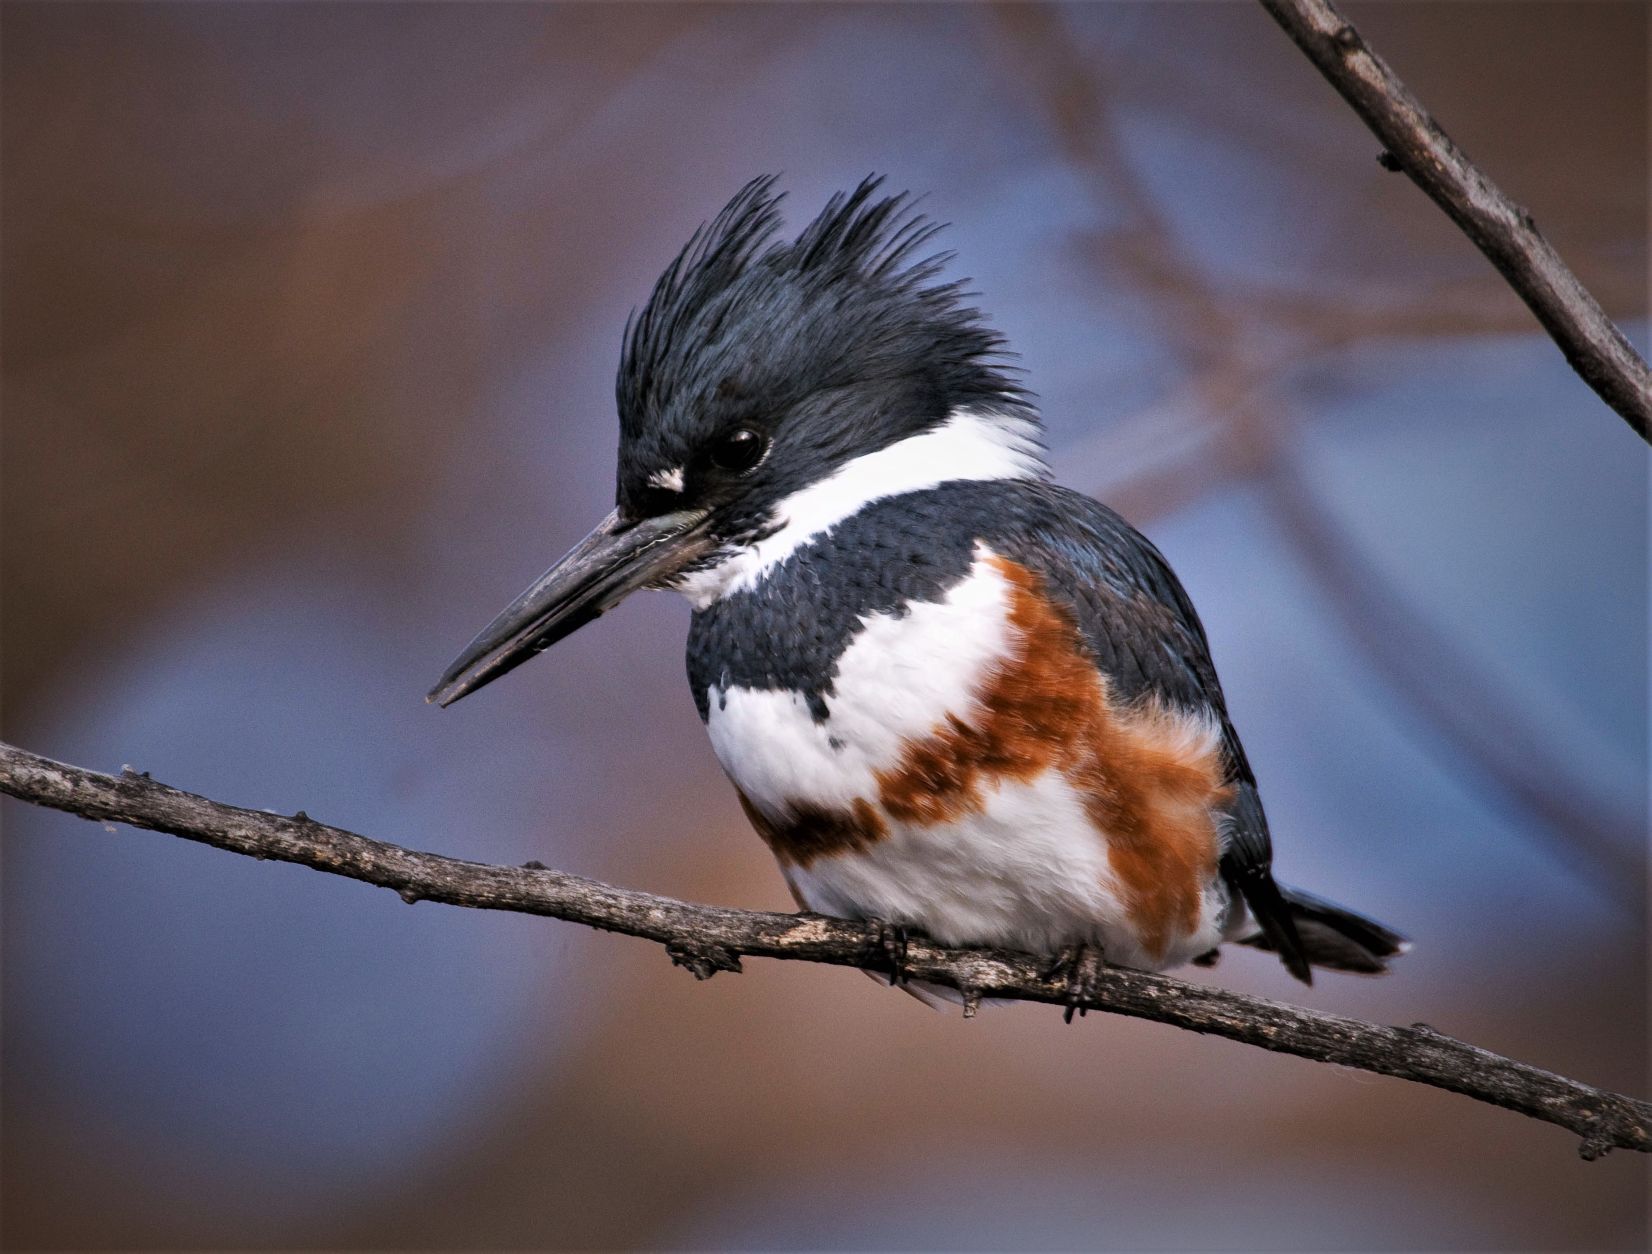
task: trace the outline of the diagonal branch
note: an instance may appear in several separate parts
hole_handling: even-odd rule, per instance
[[[811,914],[786,915],[689,904],[531,865],[520,868],[476,863],[406,849],[318,823],[301,812],[293,817],[230,806],[169,787],[127,769],[118,778],[54,761],[0,742],[0,792],[93,820],[149,828],[248,856],[292,862],[396,891],[409,903],[425,900],[558,918],[661,943],[674,961],[702,979],[722,970],[739,972],[741,956],[798,960],[875,970],[890,969],[879,926]],[[955,949],[915,939],[904,947],[899,975],[956,988],[965,997],[965,1015],[984,997],[1073,1005],[1156,1021],[1280,1052],[1431,1085],[1561,1126],[1580,1136],[1582,1156],[1591,1160],[1617,1147],[1652,1153],[1652,1105],[1523,1064],[1416,1025],[1407,1028],[1384,1026],[1122,968],[1103,967],[1084,998],[1036,956],[999,950]]]
[[[1652,372],[1536,227],[1532,214],[1509,199],[1448,137],[1423,106],[1329,0],[1259,0],[1266,9],[1385,146],[1384,163],[1405,172],[1479,248],[1525,302],[1577,372],[1642,438],[1652,442]]]

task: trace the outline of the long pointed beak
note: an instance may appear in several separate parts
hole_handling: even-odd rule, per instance
[[[530,659],[617,604],[632,591],[670,576],[713,546],[700,527],[709,512],[692,509],[634,523],[623,523],[615,510],[482,630],[458,657],[426,698],[444,708]]]

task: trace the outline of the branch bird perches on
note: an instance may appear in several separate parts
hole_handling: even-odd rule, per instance
[[[790,915],[699,905],[622,888],[538,866],[505,867],[418,852],[319,823],[302,812],[290,817],[228,805],[166,786],[128,768],[117,777],[54,761],[0,742],[0,793],[92,820],[151,829],[252,857],[290,862],[393,890],[409,903],[425,900],[458,906],[536,914],[654,941],[698,978],[741,969],[741,957],[763,957],[889,971],[890,960],[883,928],[809,913]],[[1031,1001],[1103,1011],[1151,1020],[1275,1051],[1438,1087],[1566,1128],[1581,1138],[1580,1154],[1592,1160],[1617,1147],[1652,1153],[1652,1103],[1593,1087],[1454,1039],[1422,1025],[1384,1026],[1125,968],[1101,967],[1080,993],[1038,956],[999,950],[950,948],[912,937],[902,948],[897,976],[949,986],[964,995],[966,1017],[981,998]]]

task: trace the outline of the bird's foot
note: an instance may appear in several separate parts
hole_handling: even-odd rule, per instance
[[[1190,961],[1193,965],[1203,968],[1212,968],[1217,966],[1221,957],[1220,948],[1214,948],[1194,957]]]
[[[1106,963],[1100,946],[1083,943],[1066,947],[1057,954],[1043,972],[1045,978],[1065,981],[1067,995],[1063,1018],[1064,1023],[1071,1023],[1076,1012],[1080,1017],[1084,1016],[1095,998],[1100,971]]]
[[[894,925],[884,920],[872,918],[863,921],[868,933],[868,947],[872,956],[880,958],[889,971],[889,982],[891,986],[907,982],[906,966],[908,949],[911,934],[908,928],[902,925]]]

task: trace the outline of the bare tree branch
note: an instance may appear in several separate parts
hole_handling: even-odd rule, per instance
[[[1642,438],[1652,443],[1652,372],[1587,290],[1538,231],[1531,213],[1513,202],[1457,148],[1422,105],[1329,0],[1260,0],[1261,4],[1322,73],[1385,146],[1385,161],[1406,173],[1478,247],[1528,305],[1574,369]]]
[[[301,812],[293,817],[230,806],[158,783],[127,768],[118,778],[57,762],[0,742],[0,792],[92,820],[148,828],[256,858],[291,862],[396,891],[406,900],[538,914],[664,944],[672,960],[703,980],[720,971],[739,971],[741,956],[798,960],[888,971],[886,936],[880,926],[810,914],[787,915],[698,905],[620,888],[531,864],[521,868],[475,863],[398,847],[316,822]],[[1122,968],[1102,967],[1084,996],[1039,957],[999,950],[948,948],[915,938],[904,945],[898,975],[947,986],[963,993],[967,1017],[982,997],[1076,1005],[1159,1022],[1280,1052],[1431,1085],[1561,1126],[1581,1136],[1581,1156],[1591,1160],[1617,1147],[1652,1153],[1652,1105],[1514,1061],[1435,1032],[1424,1025],[1388,1027]]]

